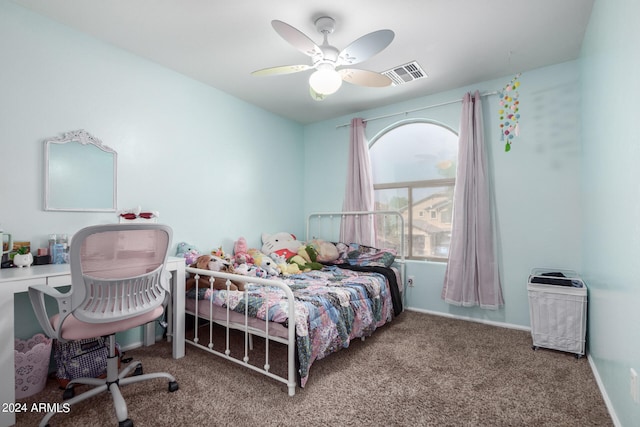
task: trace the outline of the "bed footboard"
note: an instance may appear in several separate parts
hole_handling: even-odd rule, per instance
[[[185,338],[185,342],[213,354],[253,370],[287,385],[289,396],[294,396],[296,387],[295,340],[295,321],[288,321],[286,325],[275,324],[269,321],[267,315],[263,320],[250,315],[248,311],[249,291],[229,291],[232,281],[259,286],[280,288],[288,301],[288,319],[295,319],[295,308],[293,291],[281,281],[187,267],[186,272],[191,274],[196,279],[208,277],[210,294],[214,291],[213,285],[215,278],[225,279],[227,288],[222,306],[214,305],[213,302],[200,299],[200,295],[196,291],[195,309],[186,311],[196,317],[193,339]],[[287,355],[286,368],[286,375],[281,376],[271,372],[270,353],[270,345],[273,341],[286,346]],[[250,363],[252,355],[253,336],[263,337],[264,341],[264,359],[262,366]],[[235,329],[243,335],[244,347],[241,355],[233,354],[230,344],[231,335]],[[223,348],[214,344],[214,326],[223,327],[224,339]],[[231,298],[243,304],[244,313],[231,310]],[[264,294],[268,299],[269,291],[265,290]],[[269,307],[268,300],[265,307]]]

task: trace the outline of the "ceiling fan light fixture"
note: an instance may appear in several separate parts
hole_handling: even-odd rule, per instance
[[[359,69],[345,68],[364,61],[385,49],[392,41],[395,35],[392,30],[384,29],[371,32],[357,39],[340,51],[328,42],[328,36],[333,33],[335,26],[335,21],[332,17],[323,16],[315,21],[316,29],[323,37],[323,42],[320,46],[299,30],[280,20],[272,20],[271,24],[275,31],[286,41],[295,48],[311,58],[313,65],[291,65],[271,67],[254,71],[252,75],[260,76],[295,73],[312,69],[317,70],[309,77],[309,88],[312,99],[319,101],[339,90],[343,80],[351,84],[366,87],[383,87],[391,85],[392,81],[390,77],[371,71]]]
[[[320,67],[309,77],[309,83],[312,89],[317,93],[323,95],[329,95],[335,93],[342,86],[342,77],[334,68],[329,66],[327,67]]]

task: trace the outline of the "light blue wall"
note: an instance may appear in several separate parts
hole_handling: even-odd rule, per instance
[[[275,116],[228,95],[43,18],[7,2],[0,2],[0,167],[0,223],[18,239],[32,241],[34,247],[43,245],[48,233],[73,233],[85,225],[115,221],[114,214],[42,212],[42,139],[76,129],[85,129],[119,152],[119,208],[138,206],[160,212],[162,221],[174,226],[175,242],[188,241],[206,250],[222,244],[227,250],[240,234],[257,246],[261,231],[288,229],[303,236],[303,213],[342,208],[348,148],[348,128],[335,126],[350,122],[351,116],[303,126]],[[629,400],[629,367],[640,371],[640,304],[639,265],[634,258],[640,246],[640,228],[632,221],[640,216],[638,150],[634,129],[640,60],[634,52],[640,35],[635,23],[640,7],[634,0],[596,0],[580,60],[526,72],[521,77],[522,132],[510,153],[504,153],[499,139],[496,96],[484,100],[490,167],[494,178],[505,307],[497,312],[450,307],[439,299],[445,264],[410,262],[407,273],[416,276],[416,287],[409,291],[409,307],[522,326],[529,326],[526,278],[530,268],[538,266],[573,268],[582,272],[589,285],[589,351],[622,425],[632,425],[640,417],[639,406]],[[500,79],[356,114],[366,118],[399,112],[460,98],[466,90],[492,91],[503,87],[518,70],[510,70]],[[436,120],[458,130],[459,103],[407,115]],[[402,116],[369,122],[366,133],[370,139]],[[286,195],[278,187],[278,165],[284,163],[296,178],[288,181]],[[18,318],[17,336],[29,336],[34,319]],[[27,312],[17,307],[18,317]],[[29,305],[25,298],[18,305]]]
[[[118,204],[120,208],[142,207],[160,212],[160,220],[174,228],[174,243],[186,241],[207,252],[221,245],[229,251],[234,240],[243,235],[251,246],[258,246],[261,232],[285,230],[301,234],[304,228],[302,201],[296,195],[302,192],[302,181],[294,178],[302,175],[303,127],[195,81],[34,14],[9,2],[0,1],[0,176],[0,224],[18,240],[29,240],[34,248],[43,247],[49,233],[73,233],[86,225],[117,222],[115,213],[44,212],[42,208],[43,170],[43,139],[77,129],[85,129],[118,152]],[[285,163],[291,176],[284,193],[276,184],[283,181],[280,168]],[[28,336],[31,331],[18,328],[17,336]],[[33,323],[17,321],[20,326]]]
[[[521,136],[515,140],[509,153],[504,152],[504,144],[500,139],[497,96],[489,96],[483,99],[486,138],[489,151],[489,162],[494,182],[505,307],[496,311],[455,307],[444,303],[440,297],[445,268],[443,263],[409,262],[407,274],[416,276],[416,286],[408,292],[408,307],[526,327],[530,325],[526,287],[528,273],[532,267],[559,267],[581,270],[581,254],[579,84],[579,63],[573,61],[524,73],[520,78]],[[341,210],[348,155],[349,127],[335,127],[350,122],[351,116],[305,126],[305,188],[314,190],[305,192],[305,212],[323,210]],[[357,114],[352,117],[372,118],[460,99],[466,91],[477,90],[483,93],[502,89],[514,76],[508,75],[503,78]],[[419,118],[436,120],[458,131],[461,103],[456,103],[413,113],[367,122],[366,134],[370,140],[387,127],[400,120]]]
[[[581,56],[582,70],[583,124],[583,207],[584,217],[583,240],[584,273],[590,287],[589,302],[589,352],[622,426],[640,426],[640,404],[633,403],[630,394],[630,367],[640,373],[640,248],[640,166],[640,145],[636,125],[640,116],[638,101],[640,94],[640,55],[638,55],[640,3],[635,0],[597,0],[593,9]]]

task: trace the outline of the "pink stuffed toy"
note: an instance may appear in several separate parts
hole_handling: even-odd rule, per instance
[[[248,249],[245,237],[239,237],[237,241],[235,242],[234,247],[234,260],[237,265],[248,263],[253,263],[253,257],[248,253]]]

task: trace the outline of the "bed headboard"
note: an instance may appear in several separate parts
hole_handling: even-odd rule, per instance
[[[397,254],[395,259],[400,275],[400,287],[402,295],[402,302],[406,307],[406,270],[405,255],[406,251],[404,217],[397,211],[349,211],[345,212],[316,212],[308,214],[306,229],[306,241],[318,238],[327,241],[340,242],[340,230],[342,219],[346,217],[353,217],[355,221],[365,218],[375,225],[377,247],[381,249],[395,249]]]
[[[318,238],[328,241],[335,242],[340,241],[340,231],[342,219],[348,217],[352,217],[356,221],[366,219],[375,225],[377,247],[381,249],[395,249],[397,253],[396,262],[404,264],[405,258],[405,245],[404,219],[399,211],[388,210],[390,211],[359,211],[337,212],[318,212],[310,213],[307,218],[306,231],[306,241]]]

